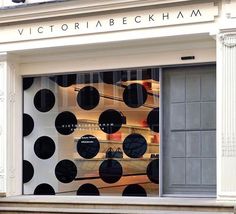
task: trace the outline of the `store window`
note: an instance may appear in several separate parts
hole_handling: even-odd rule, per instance
[[[100,72],[77,73],[60,75],[23,78],[24,100],[23,129],[23,146],[24,150],[23,171],[23,195],[60,195],[143,196],[159,196],[159,102],[160,94],[159,69],[138,69],[136,70],[124,70]]]

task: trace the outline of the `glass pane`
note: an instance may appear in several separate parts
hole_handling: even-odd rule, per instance
[[[24,100],[23,129],[24,154],[23,169],[24,194],[51,195],[75,195],[130,196],[159,196],[159,103],[160,89],[158,69],[140,69],[138,70],[131,70],[79,73],[38,77],[23,78]]]

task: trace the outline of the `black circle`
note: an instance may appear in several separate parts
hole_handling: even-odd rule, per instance
[[[99,103],[100,99],[100,95],[97,89],[91,86],[87,86],[83,88],[79,91],[79,92],[77,96],[77,102],[80,107],[85,110],[90,110],[96,107]]]
[[[122,71],[110,71],[106,72],[102,72],[101,71],[100,76],[104,83],[110,84],[114,84],[120,81],[122,76]]]
[[[141,197],[146,197],[147,195],[147,194],[144,188],[141,186],[137,184],[131,184],[127,186],[124,190],[122,194],[122,196],[126,196]]]
[[[29,89],[32,85],[34,81],[34,78],[32,77],[25,77],[27,78],[23,78],[23,90],[25,90]]]
[[[144,86],[140,84],[136,83],[134,83],[127,86],[123,93],[123,99],[126,105],[132,108],[137,108],[141,106],[146,102],[147,98],[147,92]]]
[[[154,183],[159,184],[159,159],[154,159],[156,160],[152,160],[147,167],[147,171],[146,172],[148,177],[150,181]]]
[[[111,134],[116,132],[121,128],[123,120],[122,117],[121,113],[117,111],[112,109],[109,109],[103,112],[102,112],[99,118],[99,126],[102,131],[108,134]]]
[[[155,108],[150,112],[149,113],[147,119],[147,123],[150,129],[155,132],[159,132],[159,108]]]
[[[99,168],[99,174],[102,180],[107,183],[114,183],[120,180],[121,176],[122,178],[123,170],[121,165],[117,160],[109,159],[108,160],[104,160],[101,164]]]
[[[49,137],[47,136],[43,136],[39,138],[38,138],[35,143],[34,146],[34,151],[37,156],[41,159],[48,159],[53,156],[53,155],[55,151],[55,145],[54,141]]]
[[[130,157],[131,158],[139,158],[143,156],[143,155],[147,150],[147,144],[146,140],[142,135],[138,134],[129,134],[125,139],[123,143],[123,149],[126,155]]]
[[[77,191],[77,195],[84,195],[95,196],[99,196],[100,194],[98,189],[95,185],[89,183],[81,185]]]
[[[41,112],[47,112],[51,110],[54,107],[55,103],[55,97],[53,93],[53,92],[48,89],[42,89],[37,92],[34,97],[34,105],[37,110]]]
[[[77,127],[77,120],[76,116],[72,113],[68,111],[63,111],[65,112],[60,113],[57,117],[55,121],[55,125],[56,129],[60,134],[65,135],[69,135],[74,132],[74,131]]]
[[[78,141],[77,146],[77,150],[80,156],[87,159],[90,159],[96,156],[98,153],[100,149],[100,145],[98,140],[97,139],[97,138],[92,135],[83,135]]]
[[[23,135],[24,137],[27,136],[33,131],[34,127],[34,122],[33,118],[29,115],[25,113],[23,115]]]
[[[76,83],[76,74],[71,74],[67,75],[59,75],[50,77],[50,79],[58,84],[59,86],[64,87],[68,87]]]
[[[56,166],[55,170],[55,174],[58,180],[63,183],[68,183],[72,182],[75,178],[77,174],[77,170],[76,166],[72,161],[68,160],[61,160]]]
[[[33,166],[29,161],[25,160],[23,160],[23,183],[27,183],[28,182],[33,178],[34,174],[34,170]]]
[[[45,183],[41,183],[43,184],[40,184],[36,187],[34,191],[34,195],[55,195],[55,191],[51,185]]]

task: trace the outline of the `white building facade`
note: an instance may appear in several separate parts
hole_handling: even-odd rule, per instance
[[[36,140],[33,135],[28,139],[23,133],[23,113],[32,114],[34,119],[35,133],[41,133],[42,126],[46,126],[47,118],[37,119],[40,115],[30,108],[31,96],[23,90],[22,79],[32,77],[36,79],[56,75],[67,75],[77,73],[77,83],[82,74],[111,71],[116,77],[116,72],[130,72],[135,69],[138,77],[139,71],[143,74],[147,68],[154,74],[157,68],[159,86],[158,103],[154,104],[158,109],[158,150],[149,152],[158,155],[158,183],[158,191],[154,194],[148,192],[149,186],[145,186],[148,195],[159,197],[213,197],[219,200],[236,200],[236,31],[236,0],[193,1],[189,0],[164,0],[160,1],[144,0],[90,1],[73,0],[67,1],[27,1],[19,4],[3,0],[0,6],[0,166],[0,195],[8,197],[34,193],[36,186],[46,180],[40,178],[40,173],[45,173],[48,162],[41,162],[35,157],[31,157],[29,142]],[[34,179],[23,185],[23,160],[30,159],[34,167]],[[52,174],[46,174],[55,192],[68,191],[79,186],[68,187],[57,183],[53,177],[54,169]],[[40,81],[39,88],[46,87],[59,97],[62,89],[56,89],[47,82]],[[63,150],[68,148],[61,147],[50,163],[55,167]],[[127,116],[126,126],[137,132],[137,126],[128,124],[132,120]],[[60,111],[60,105],[56,102],[53,112]],[[124,151],[128,158],[132,156],[122,143]],[[135,79],[135,83],[144,82],[145,78]],[[122,164],[124,177],[130,176],[130,171],[125,175],[125,168]],[[152,135],[140,129],[138,133]],[[143,152],[138,158],[147,158]],[[98,88],[101,97],[103,89]],[[132,80],[121,82],[125,85]],[[154,89],[154,76],[151,82]],[[129,185],[133,181],[139,179],[135,176]],[[114,195],[108,191],[103,194]],[[33,88],[32,95],[38,88]],[[53,140],[58,141],[53,133]],[[103,178],[104,182],[112,182]],[[101,184],[95,182],[96,187]]]

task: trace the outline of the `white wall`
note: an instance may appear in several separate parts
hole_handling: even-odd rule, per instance
[[[19,43],[8,43],[0,45],[1,51],[9,51],[20,56],[19,57],[20,71],[22,75],[53,73],[69,71],[79,71],[116,68],[134,67],[141,66],[162,65],[209,62],[216,61],[214,40],[209,35],[215,33],[214,35],[218,33],[218,24],[203,24],[177,27],[173,26],[160,29],[150,29],[141,31],[132,31],[118,32],[114,38],[114,34],[96,34],[95,36],[75,37],[60,38],[56,39],[39,40]],[[199,46],[199,42],[193,40],[189,42],[183,35],[187,34],[191,37],[198,35],[200,31],[204,35],[208,34],[208,39]],[[195,55],[197,60],[184,62],[179,59],[184,55]],[[174,34],[178,35],[177,41],[170,44],[165,43],[161,44],[162,39],[165,38],[169,43],[171,38]],[[125,48],[122,46],[126,41],[130,43],[136,40],[137,42],[136,47]],[[152,44],[145,47],[143,42],[139,43],[141,39],[145,39],[149,41],[155,38]],[[0,1],[0,6],[7,5],[4,3],[12,4],[10,0]],[[109,41],[118,44],[115,48],[110,45]],[[53,52],[47,52],[43,47],[50,49]],[[98,42],[103,48],[97,49]],[[180,44],[179,42],[182,37],[185,40]],[[21,174],[15,174],[16,178],[19,178]],[[62,50],[65,45],[69,49]],[[59,48],[57,49],[52,49],[53,46]],[[82,49],[84,45],[88,49]],[[62,52],[60,55],[54,54]],[[73,51],[69,48],[74,47]],[[234,8],[229,6],[228,9]],[[160,47],[165,49],[160,50]],[[231,20],[235,23],[234,19]],[[19,189],[22,187],[16,187]],[[210,46],[205,45],[206,43]],[[128,33],[129,37],[127,38]]]

